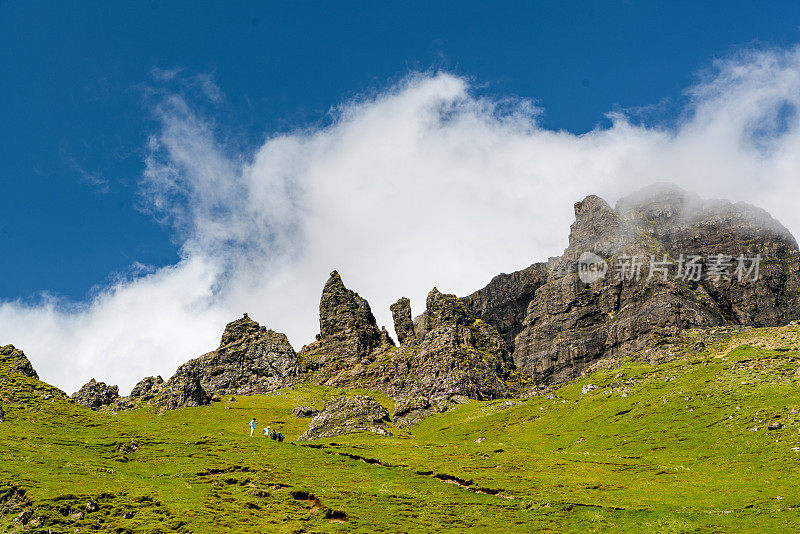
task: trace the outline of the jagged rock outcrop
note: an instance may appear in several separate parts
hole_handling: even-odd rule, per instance
[[[411,345],[417,342],[415,333],[410,304],[410,300],[406,297],[401,297],[398,301],[390,306],[390,310],[393,318],[394,327],[397,338],[400,345]]]
[[[521,330],[528,306],[534,298],[536,290],[547,281],[548,271],[546,263],[535,263],[525,269],[508,274],[501,274],[494,277],[487,286],[461,299],[471,313],[494,327],[505,341],[509,354],[514,352],[515,339]]]
[[[120,399],[118,386],[109,386],[102,382],[97,382],[93,377],[89,382],[82,386],[80,390],[72,395],[72,399],[77,403],[96,411],[98,409],[111,406]]]
[[[159,394],[164,383],[163,377],[159,376],[155,377],[151,376],[143,379],[135,385],[131,392],[130,397],[143,401],[147,401]]]
[[[783,324],[800,316],[800,254],[790,233],[764,211],[742,203],[732,204],[726,201],[704,201],[674,186],[658,185],[621,199],[614,210],[599,197],[591,196],[575,205],[576,222],[571,227],[569,245],[562,256],[550,261],[547,282],[538,288],[515,341],[514,359],[518,367],[539,382],[560,382],[575,376],[600,357],[626,354],[642,348],[653,336],[682,329],[736,324],[762,326]],[[577,268],[588,251],[607,264],[607,273],[593,281],[583,282]],[[759,280],[736,276],[737,258],[761,257]],[[690,256],[701,256],[700,277],[684,277]],[[730,260],[727,277],[712,277],[715,261],[720,266]]]
[[[491,325],[475,317],[455,295],[441,293],[435,287],[426,298],[426,318],[425,333],[412,360],[409,375],[390,382],[390,394],[422,396],[432,399],[462,395],[474,399],[488,399],[508,396],[514,388],[506,382],[513,377],[513,362],[506,348],[505,342]]]
[[[439,407],[433,405],[427,397],[416,396],[418,397],[402,398],[395,401],[395,409],[392,417],[393,423],[399,427],[406,427],[417,423],[426,417],[436,412],[446,408],[446,404],[443,404]]]
[[[207,392],[222,395],[245,395],[271,392],[298,381],[301,370],[297,356],[285,335],[265,328],[245,314],[242,318],[227,324],[218,349],[186,363],[181,368],[192,376],[196,376],[202,386]]]
[[[183,364],[176,372],[161,388],[161,394],[153,401],[164,409],[168,410],[186,407],[195,407],[210,404],[211,400],[211,395],[202,387],[200,376],[195,368],[191,365]]]
[[[324,409],[311,420],[308,430],[298,438],[298,441],[307,441],[357,432],[368,431],[384,434],[390,434],[385,429],[386,424],[389,423],[389,412],[372,397],[360,395],[339,397],[325,403]]]
[[[28,359],[22,351],[9,344],[0,348],[0,363],[6,366],[12,371],[34,379],[39,379],[38,375]]]
[[[293,409],[292,414],[296,417],[312,417],[318,414],[319,410],[306,406],[300,405]]]
[[[333,355],[363,357],[386,342],[377,326],[375,318],[367,301],[355,292],[346,288],[337,271],[333,271],[323,289],[319,307],[320,319],[320,333],[317,340],[304,348],[304,352],[311,354],[329,354]]]
[[[459,299],[452,295],[443,294],[434,288],[427,298],[426,322],[421,339],[417,340],[410,319],[410,307],[408,299],[400,299],[391,311],[400,319],[403,342],[398,349],[384,342],[367,354],[350,345],[350,352],[341,351],[341,356],[331,357],[321,354],[320,345],[325,345],[332,337],[330,333],[314,344],[304,347],[303,352],[311,356],[309,367],[314,369],[314,378],[320,383],[336,387],[358,386],[376,388],[396,397],[425,397],[438,406],[446,403],[451,397],[458,396],[474,399],[490,399],[509,395],[519,387],[519,374],[514,372],[512,359],[503,340],[492,326],[474,316]],[[324,292],[329,292],[330,282]]]

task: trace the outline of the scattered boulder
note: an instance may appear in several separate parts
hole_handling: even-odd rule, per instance
[[[408,345],[415,344],[417,340],[416,337],[409,299],[405,297],[401,297],[398,301],[390,306],[390,310],[393,318],[395,332],[400,345]]]
[[[301,405],[293,408],[292,414],[297,417],[302,417],[306,418],[309,417],[313,417],[319,413],[319,410],[306,406]]]
[[[31,378],[38,379],[38,375],[28,359],[22,351],[9,344],[0,348],[0,363],[8,367],[13,372],[15,372]]]
[[[120,397],[117,385],[109,386],[102,382],[97,382],[93,377],[89,382],[82,386],[80,390],[72,395],[72,399],[77,403],[96,411],[100,408],[112,406]]]
[[[87,513],[91,513],[95,512],[99,510],[99,506],[96,502],[92,501],[88,501],[85,506],[85,510]]]
[[[417,423],[429,415],[436,412],[437,410],[427,397],[417,396],[418,397],[403,398],[395,401],[395,409],[392,418],[393,422],[399,427],[406,427]]]
[[[582,387],[581,394],[586,394],[599,388],[594,384],[587,384]]]
[[[782,429],[784,426],[782,422],[778,421],[772,421],[774,422],[769,423],[768,427],[767,427],[770,431]]]
[[[324,409],[312,419],[308,430],[298,438],[298,441],[307,441],[357,432],[368,431],[386,434],[385,426],[389,421],[389,412],[372,397],[360,395],[339,397],[325,403]]]

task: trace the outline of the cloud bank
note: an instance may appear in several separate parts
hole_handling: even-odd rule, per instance
[[[179,94],[162,94],[154,108],[162,126],[150,138],[141,187],[141,203],[174,232],[182,247],[179,263],[155,270],[135,269],[83,303],[66,304],[55,298],[32,304],[20,301],[0,303],[0,340],[24,349],[44,380],[72,392],[91,377],[118,384],[124,392],[145,375],[162,374],[166,379],[180,363],[215,348],[225,324],[245,312],[268,327],[286,333],[297,350],[318,332],[318,298],[330,270],[337,268],[346,284],[369,300],[380,323],[392,329],[388,306],[402,295],[410,297],[415,315],[423,310],[426,293],[434,286],[463,296],[484,285],[497,273],[512,271],[561,253],[566,244],[573,203],[594,192],[612,202],[628,192],[657,181],[672,181],[705,197],[744,200],[767,209],[798,236],[800,228],[797,200],[800,187],[800,48],[788,50],[745,51],[711,66],[686,93],[686,103],[677,121],[669,126],[641,124],[623,112],[609,115],[612,124],[581,135],[544,129],[537,121],[541,111],[528,100],[478,96],[469,80],[449,73],[417,73],[382,91],[357,98],[336,108],[330,125],[270,136],[255,152],[233,154],[218,141],[226,136]],[[203,88],[222,99],[205,78]]]

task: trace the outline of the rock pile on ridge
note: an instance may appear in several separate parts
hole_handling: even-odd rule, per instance
[[[155,377],[151,376],[143,379],[132,389],[130,397],[143,401],[147,401],[150,400],[159,394],[164,383],[164,379],[160,376]]]
[[[392,396],[425,398],[425,402],[440,405],[455,395],[475,399],[489,399],[507,396],[519,385],[519,376],[514,372],[512,359],[502,338],[489,324],[476,318],[459,299],[452,295],[440,293],[435,287],[428,296],[425,327],[415,332],[410,316],[410,303],[404,297],[391,307],[401,347],[386,343],[376,346],[368,353],[363,350],[365,346],[353,342],[355,329],[352,321],[335,322],[342,331],[325,329],[319,340],[300,351],[305,355],[311,356],[309,365],[314,382],[338,387],[359,386],[379,389]],[[344,287],[339,274],[335,272],[323,290],[322,302],[328,302],[330,289],[334,283],[340,295],[358,295]],[[326,316],[331,307],[320,305],[321,324],[332,324]],[[378,331],[373,319],[360,323],[366,332]],[[361,309],[369,309],[367,302],[358,296]]]
[[[39,378],[31,363],[22,351],[9,344],[5,346],[0,347],[0,362],[6,366],[12,371],[21,374],[30,378],[38,379]]]
[[[299,379],[301,368],[297,355],[284,334],[267,329],[244,314],[243,317],[226,325],[218,349],[186,363],[179,368],[184,380],[192,380],[196,377],[207,392],[222,395],[246,395],[271,392],[294,383]],[[174,376],[167,385],[174,380]]]
[[[96,411],[101,408],[109,407],[120,399],[119,391],[117,386],[108,386],[103,382],[99,382],[92,378],[89,382],[82,386],[80,390],[72,395],[72,399],[77,403]]]

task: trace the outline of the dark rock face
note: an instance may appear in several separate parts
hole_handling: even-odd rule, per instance
[[[318,414],[319,412],[318,410],[307,406],[300,405],[293,409],[292,414],[297,417],[312,417]]]
[[[382,337],[367,301],[356,293],[345,287],[337,271],[333,271],[324,287],[319,307],[320,317],[320,334],[318,340],[306,347],[308,354],[327,354],[363,357],[386,342]]]
[[[416,338],[409,299],[405,297],[401,297],[398,301],[390,306],[390,310],[393,318],[395,332],[400,345],[410,345],[416,343]]]
[[[97,382],[93,377],[88,383],[83,386],[79,391],[72,395],[72,399],[77,403],[94,410],[113,405],[120,397],[119,395],[118,386],[108,386],[103,382]]]
[[[410,307],[407,299],[402,299],[391,309],[400,320],[403,343],[398,349],[385,343],[368,353],[359,352],[354,345],[339,346],[340,356],[332,357],[318,354],[332,336],[326,337],[304,348],[303,352],[315,357],[310,365],[314,370],[314,380],[325,385],[341,387],[360,386],[379,389],[395,397],[425,397],[435,404],[445,404],[454,396],[476,399],[489,399],[507,396],[517,388],[519,375],[514,372],[512,359],[502,338],[489,324],[476,318],[459,299],[452,295],[443,294],[435,289],[429,293],[422,338],[417,341],[410,319]]]
[[[22,351],[17,349],[12,345],[7,345],[0,348],[0,363],[4,364],[10,368],[10,370],[31,378],[38,379],[38,375],[28,359]]]
[[[307,431],[299,437],[297,441],[307,441],[357,432],[366,431],[388,434],[384,427],[389,421],[389,412],[372,397],[357,395],[348,397],[339,397],[326,403],[323,411],[313,418]]]
[[[286,336],[263,327],[245,315],[241,318],[228,324],[224,330],[219,349],[183,364],[182,368],[192,371],[192,375],[196,376],[207,391],[225,395],[235,394],[244,395],[270,392],[296,382],[300,373],[299,361]]]
[[[162,385],[165,383],[161,376],[154,377],[150,376],[143,379],[132,389],[130,397],[145,401],[149,400],[156,396],[161,390]]]
[[[433,406],[428,398],[424,397],[414,397],[410,398],[405,398],[397,400],[395,404],[395,410],[392,418],[394,423],[399,427],[406,427],[417,423],[429,415],[436,412],[437,408]]]
[[[2,405],[0,405],[0,423],[6,422],[5,421],[5,413],[3,410]]]
[[[183,364],[176,372],[163,386],[161,390],[161,394],[153,401],[167,410],[175,409],[183,407],[195,407],[210,404],[211,400],[210,396],[202,386],[199,374],[191,365]]]
[[[800,255],[792,235],[764,211],[742,203],[734,204],[723,201],[704,201],[673,186],[657,186],[623,198],[613,210],[600,198],[591,196],[575,205],[576,220],[571,229],[569,245],[564,254],[550,262],[547,282],[537,290],[515,341],[514,359],[518,367],[540,383],[559,382],[575,377],[597,358],[626,354],[641,349],[652,337],[688,328],[733,325],[763,326],[784,324],[800,316]],[[702,255],[705,270],[717,254],[733,257],[729,279],[707,277],[707,270],[696,280],[676,277],[680,255]],[[579,260],[585,252],[592,252],[606,261],[609,267],[605,277],[588,283],[581,281],[578,271]],[[739,281],[733,274],[739,255],[752,256],[761,255],[760,279]],[[632,260],[642,258],[639,276],[635,274]],[[618,271],[627,262],[627,270]],[[669,272],[657,271],[664,266]]]
[[[527,312],[528,306],[535,296],[536,290],[546,282],[548,272],[546,263],[536,263],[525,269],[508,274],[501,274],[494,277],[487,286],[466,297],[461,299],[470,312],[495,328],[505,341],[508,352],[513,354],[515,338],[522,329],[522,324]]]
[[[453,295],[440,293],[435,287],[426,298],[426,332],[411,363],[410,376],[395,387],[390,389],[390,393],[426,397],[433,399],[462,395],[474,399],[489,399],[507,396],[512,390],[506,382],[512,376],[513,362],[505,347],[505,343],[495,329],[485,322],[474,317],[460,300]]]

